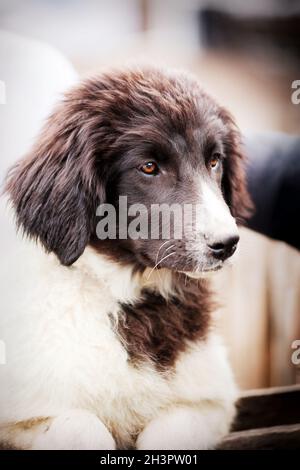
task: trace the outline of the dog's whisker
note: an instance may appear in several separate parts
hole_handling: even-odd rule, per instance
[[[157,263],[155,265],[151,270],[149,274],[148,275],[147,279],[148,281],[150,277],[153,272],[159,265],[160,264],[166,259],[172,255],[173,255],[177,252],[173,251],[175,252],[172,252],[165,256]]]
[[[172,240],[167,240],[161,244],[157,252],[156,257],[155,263],[157,263],[158,259],[158,257],[159,253],[163,246],[164,246],[169,242]]]
[[[160,250],[169,242],[171,242],[171,240],[167,239],[169,240],[167,240],[161,244],[158,250],[156,256],[154,269],[153,267],[147,277],[147,282],[154,271],[157,267],[159,263],[158,262],[158,258]],[[168,251],[171,248],[175,246],[174,244],[172,245],[166,249],[165,250],[164,252]],[[157,269],[160,280],[162,283],[162,280],[158,270]]]
[[[166,248],[164,252],[166,253],[167,251],[175,246],[175,244],[172,245],[167,248]]]

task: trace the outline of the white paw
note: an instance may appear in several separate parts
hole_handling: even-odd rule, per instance
[[[112,450],[116,448],[114,439],[103,423],[93,414],[87,411],[81,410],[71,410],[54,418],[50,425],[44,432],[37,435],[32,444],[32,449],[39,450]]]
[[[217,444],[228,431],[229,423],[222,408],[217,408],[213,407],[210,409],[208,405],[201,410],[185,406],[173,408],[161,414],[149,423],[138,437],[136,447],[140,450],[201,450],[214,448]]]

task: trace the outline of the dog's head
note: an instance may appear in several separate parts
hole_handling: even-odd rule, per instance
[[[181,73],[168,73],[151,68],[128,70],[106,74],[84,82],[69,92],[49,119],[31,153],[13,168],[8,177],[7,188],[16,211],[18,223],[30,237],[39,239],[47,251],[55,253],[63,265],[70,265],[78,259],[88,244],[119,261],[132,263],[139,267],[154,266],[161,260],[160,266],[187,272],[198,270],[203,271],[217,268],[234,252],[238,239],[236,221],[245,216],[250,205],[245,185],[242,154],[240,150],[239,134],[229,113],[204,92],[195,80]],[[127,196],[127,207],[141,203],[151,214],[151,208],[161,204],[193,207],[193,216],[187,223],[183,217],[184,235],[176,239],[172,228],[168,239],[162,243],[161,218],[157,219],[159,237],[130,238],[100,240],[97,236],[97,206],[107,202],[118,208],[119,196]],[[129,213],[127,225],[133,220]],[[119,215],[115,223],[120,224]]]

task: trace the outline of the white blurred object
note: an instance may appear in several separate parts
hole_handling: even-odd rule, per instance
[[[0,76],[1,90],[0,113],[0,181],[2,186],[4,177],[8,169],[12,165],[28,151],[43,123],[64,91],[77,81],[77,75],[71,64],[57,51],[48,45],[0,30]],[[12,233],[14,229],[9,222],[5,207],[5,201],[1,197],[0,206],[0,237],[1,255],[5,255],[14,238]]]
[[[62,93],[77,80],[77,75],[71,64],[57,51],[51,47],[42,43],[24,38],[11,33],[0,31],[0,79],[5,88],[5,98],[4,103],[0,104],[0,130],[1,134],[0,145],[0,175],[1,181],[8,166],[25,153],[32,143],[43,122]]]
[[[83,64],[85,68],[101,58],[108,61],[110,56],[118,49],[131,42],[131,36],[140,31],[141,21],[139,8],[140,0],[61,0],[57,1],[49,0],[38,1],[34,0],[1,0],[0,28],[17,32],[23,35],[32,37],[59,48],[61,52],[75,63]]]

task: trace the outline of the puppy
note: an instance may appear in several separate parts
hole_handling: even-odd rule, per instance
[[[230,115],[203,91],[195,79],[183,73],[144,67],[110,72],[84,82],[67,93],[46,124],[31,152],[12,169],[8,176],[6,189],[12,204],[18,226],[28,237],[20,242],[20,250],[10,256],[12,268],[3,289],[1,335],[7,349],[7,364],[0,367],[0,438],[3,447],[26,449],[213,449],[228,431],[235,412],[236,389],[223,347],[211,324],[212,298],[207,281],[200,276],[204,272],[219,269],[233,253],[238,242],[236,219],[245,217],[250,206],[245,184],[239,134]],[[193,218],[180,238],[171,235],[164,241],[160,235],[162,220],[158,221],[159,237],[99,237],[97,230],[100,220],[98,208],[105,203],[118,209],[121,196],[126,196],[128,207],[141,203],[149,212],[153,205],[191,204],[196,207],[197,221]],[[115,222],[120,227],[122,211]],[[131,215],[127,220],[127,229],[132,220]]]

